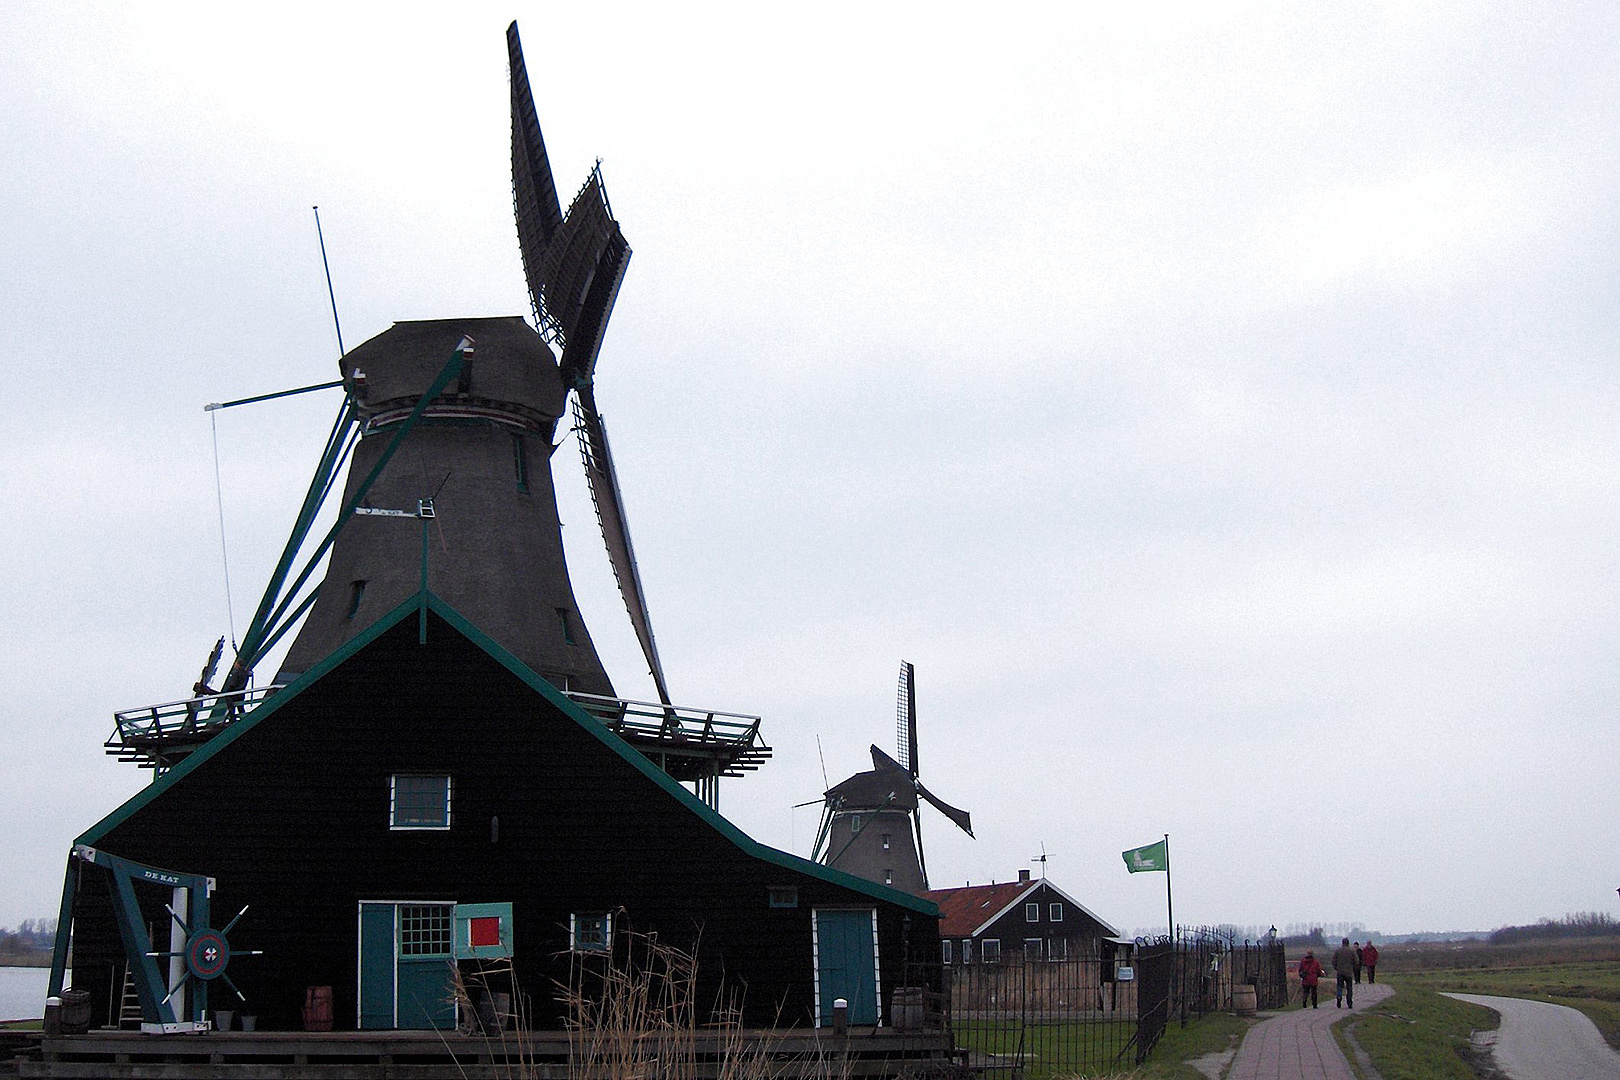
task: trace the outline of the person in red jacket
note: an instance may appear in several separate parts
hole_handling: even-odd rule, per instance
[[[1302,1006],[1317,1007],[1318,981],[1325,971],[1312,950],[1307,950],[1305,956],[1300,962],[1298,968],[1302,991]]]
[[[1362,953],[1363,964],[1366,970],[1368,983],[1375,983],[1375,973],[1379,952],[1370,940],[1363,948]]]

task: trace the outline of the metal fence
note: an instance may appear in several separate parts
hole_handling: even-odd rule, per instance
[[[1055,1076],[1086,1076],[1121,1071],[1144,1063],[1167,1026],[1234,1007],[1234,987],[1253,985],[1259,1008],[1277,1008],[1287,1003],[1286,968],[1280,941],[1237,942],[1228,934],[1208,928],[1179,928],[1175,938],[1137,939],[1130,960],[1078,959],[1045,962],[1011,955],[998,963],[947,966],[942,997],[960,1059],[972,1073],[1015,1080],[1042,1080]]]

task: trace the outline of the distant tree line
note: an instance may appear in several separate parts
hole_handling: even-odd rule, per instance
[[[57,923],[56,919],[26,919],[14,930],[0,929],[0,966],[30,966],[47,961],[53,947]]]
[[[1606,913],[1585,912],[1567,915],[1557,920],[1544,918],[1535,924],[1503,927],[1491,932],[1487,940],[1493,944],[1508,944],[1553,939],[1620,936],[1620,922]]]

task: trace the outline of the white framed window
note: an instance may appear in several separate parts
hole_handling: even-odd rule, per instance
[[[991,964],[998,963],[1000,959],[1000,939],[985,939],[980,942],[981,961],[985,964]]]
[[[941,941],[941,955],[942,963],[946,965],[952,964],[952,941],[948,939]]]
[[[1036,902],[1025,903],[1025,917],[1027,923],[1038,923],[1040,920],[1040,904]]]
[[[1042,939],[1038,938],[1026,938],[1023,944],[1024,946],[1023,951],[1025,960],[1032,961],[1039,961],[1042,957]]]
[[[884,874],[884,885],[893,885],[893,870],[885,867]]]
[[[1047,941],[1047,959],[1052,962],[1068,960],[1067,939],[1061,938],[1054,938]]]
[[[611,942],[611,913],[593,914],[574,913],[570,917],[570,947],[575,952],[606,952],[610,950]]]
[[[399,955],[406,957],[451,956],[451,938],[452,906],[440,904],[425,905],[399,905],[398,912]]]
[[[961,961],[964,965],[972,963],[972,939],[961,939]]]
[[[883,833],[881,836],[881,846],[883,850],[891,850],[891,834],[887,833]]]
[[[390,830],[449,830],[451,823],[452,793],[451,778],[446,775],[395,774],[390,777]]]
[[[1063,904],[1056,902],[1049,904],[1049,921],[1056,923],[1063,921]]]
[[[849,818],[852,833],[858,833],[862,827],[862,817],[858,814],[851,814]]]

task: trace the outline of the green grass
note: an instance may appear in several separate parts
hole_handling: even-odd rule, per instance
[[[1434,990],[1418,984],[1411,975],[1387,980],[1397,992],[1354,1020],[1353,1037],[1369,1055],[1375,1068],[1387,1080],[1476,1080],[1476,1073],[1468,1064],[1469,1037],[1472,1031],[1494,1029],[1499,1020],[1489,1009],[1444,997]]]
[[[1190,1020],[1185,1028],[1176,1021],[1169,1023],[1147,1062],[1139,1071],[1130,1071],[1135,1049],[1126,1053],[1123,1064],[1113,1064],[1136,1031],[1136,1021],[1085,1023],[1031,1023],[1023,1032],[1022,1051],[1027,1055],[1025,1073],[1029,1080],[1050,1080],[1054,1077],[1132,1076],[1161,1080],[1204,1080],[1186,1061],[1233,1047],[1249,1023],[1231,1014],[1214,1013],[1202,1019]],[[991,1054],[1013,1054],[1020,1050],[1018,1024],[972,1020],[957,1022],[954,1027],[957,1046]]]
[[[1432,970],[1400,975],[1400,985],[1426,989],[1525,998],[1552,1002],[1575,1008],[1590,1017],[1611,1046],[1620,1049],[1620,960],[1599,960],[1517,966]]]
[[[1176,1021],[1168,1025],[1145,1065],[1138,1075],[1156,1080],[1204,1080],[1203,1075],[1186,1063],[1193,1059],[1234,1048],[1252,1023],[1229,1013],[1217,1012],[1200,1019],[1189,1020],[1185,1029]]]

